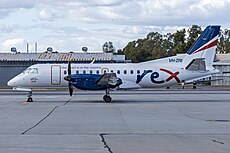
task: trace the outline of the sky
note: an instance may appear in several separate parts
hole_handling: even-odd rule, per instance
[[[87,46],[89,51],[101,51],[103,43],[111,41],[116,49],[122,49],[130,42],[145,37],[148,33],[153,31],[163,34],[170,32],[175,32],[184,28],[188,28],[195,24],[199,25],[203,28],[210,24],[221,25],[222,29],[226,28],[230,30],[230,0],[0,0],[0,52],[10,52],[11,47],[16,47],[19,52],[26,52],[26,44],[28,43],[30,52],[35,52],[35,44],[37,41],[38,47],[38,52],[42,52],[46,51],[47,47],[52,47],[54,51],[62,52],[77,51],[81,51],[82,47]]]

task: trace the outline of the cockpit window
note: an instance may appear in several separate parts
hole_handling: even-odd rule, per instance
[[[32,68],[32,70],[28,73],[33,74],[38,74],[38,69],[36,68]]]
[[[30,72],[31,68],[28,68],[21,73],[26,74]]]
[[[36,68],[30,68],[26,69],[24,72],[23,70],[23,74],[28,74],[26,73],[33,74],[38,74],[38,69]]]

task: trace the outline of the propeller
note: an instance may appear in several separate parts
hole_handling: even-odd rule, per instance
[[[72,96],[73,94],[73,88],[71,74],[71,63],[69,60],[68,65],[68,70],[67,68],[68,73],[68,76],[66,76],[65,75],[64,80],[68,81],[68,83],[69,95]]]

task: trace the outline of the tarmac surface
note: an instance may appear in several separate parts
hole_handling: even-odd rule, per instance
[[[73,98],[68,96],[68,91],[57,91],[53,90],[43,91],[34,91],[33,96],[34,102],[30,103],[25,102],[26,98],[26,93],[16,92],[5,90],[0,90],[0,153],[230,153],[230,87],[199,87],[195,90],[191,89],[158,89],[122,91],[113,91],[111,95],[113,99],[113,103],[104,103],[102,99],[104,91],[75,91]]]

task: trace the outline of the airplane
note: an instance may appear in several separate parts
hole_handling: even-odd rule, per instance
[[[69,87],[69,95],[73,96],[73,87],[83,90],[105,90],[105,94],[102,99],[107,103],[112,101],[110,94],[110,90],[123,89],[146,88],[151,88],[168,87],[172,85],[178,84],[184,81],[190,80],[207,76],[219,72],[219,71],[212,66],[215,54],[219,36],[220,26],[216,25],[209,25],[190,48],[185,55],[180,55],[138,63],[102,63],[98,64],[91,62],[92,63],[83,64],[73,63],[70,61],[66,64],[36,64],[29,67],[21,73],[10,80],[7,84],[15,90],[28,92],[28,97],[27,102],[33,102],[32,95],[32,89],[36,88],[65,87]]]

